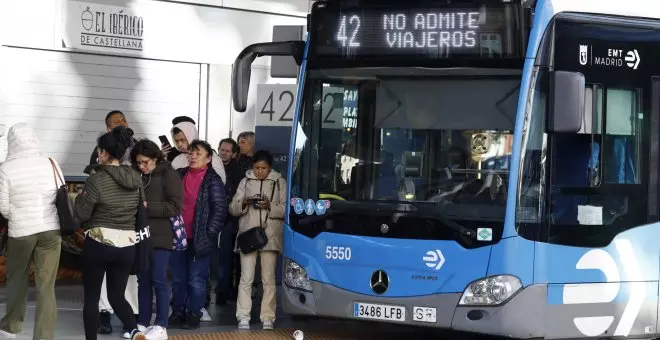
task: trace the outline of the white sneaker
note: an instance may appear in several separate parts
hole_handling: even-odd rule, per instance
[[[131,332],[126,332],[123,334],[123,338],[127,339],[136,340],[146,340],[146,338],[143,332],[139,330],[131,334]]]
[[[12,339],[16,338],[18,336],[15,334],[7,332],[9,331],[2,330],[0,328],[0,337]]]
[[[273,321],[269,320],[265,320],[264,322],[263,320],[263,330],[272,330],[274,329],[274,325]]]
[[[147,332],[149,328],[141,325],[138,325],[137,328],[139,332],[144,334],[145,333]],[[125,339],[131,339],[131,333],[129,332],[124,332],[122,336]]]
[[[247,318],[243,318],[239,321],[238,325],[238,329],[243,330],[250,330],[250,326],[249,319]]]
[[[202,322],[208,322],[212,321],[212,319],[206,309],[206,308],[201,308],[202,316],[200,320]]]
[[[168,339],[168,335],[166,329],[160,326],[152,326],[145,334],[147,340],[166,340]]]

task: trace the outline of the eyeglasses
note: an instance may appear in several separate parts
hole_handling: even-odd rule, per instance
[[[137,161],[137,165],[141,167],[146,167],[154,160],[152,159],[147,159],[149,160]]]

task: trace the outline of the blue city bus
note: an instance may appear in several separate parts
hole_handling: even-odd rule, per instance
[[[315,2],[309,16],[307,40],[258,44],[247,47],[237,58],[233,75],[233,103],[237,112],[246,110],[251,63],[260,56],[292,56],[301,67],[288,171],[288,209],[284,228],[283,307],[291,315],[377,321],[519,338],[658,337],[659,318],[660,232],[660,0],[606,0],[440,0],[436,1],[330,0]]]

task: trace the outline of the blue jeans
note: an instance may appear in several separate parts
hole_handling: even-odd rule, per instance
[[[189,241],[187,251],[173,251],[170,262],[172,274],[172,292],[173,296],[172,307],[172,315],[176,315],[183,316],[188,314],[201,317],[201,310],[204,306],[206,299],[206,294],[209,276],[210,265],[211,259],[210,255],[199,257],[195,257],[193,244]]]
[[[138,324],[149,327],[151,319],[152,311],[153,292],[155,289],[156,299],[156,317],[154,325],[168,328],[168,323],[170,295],[170,288],[167,276],[167,272],[172,252],[168,250],[160,249],[154,249],[151,258],[150,268],[149,272],[138,274],[138,293],[139,313]]]
[[[218,263],[216,275],[216,285],[215,290],[216,294],[225,296],[225,299],[231,292],[231,284],[233,280],[234,260],[234,243],[236,235],[233,231],[234,230],[233,225],[227,224],[220,237],[220,244],[217,250],[218,259]]]

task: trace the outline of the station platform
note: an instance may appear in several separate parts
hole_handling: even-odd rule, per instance
[[[410,338],[411,339],[486,339],[482,336],[472,336],[440,333],[436,330],[425,328],[412,328],[383,323],[355,322],[340,320],[330,320],[310,319],[300,320],[287,317],[279,308],[275,330],[267,331],[261,330],[259,320],[259,303],[255,300],[252,318],[253,322],[251,331],[238,331],[235,315],[235,304],[230,304],[223,306],[217,306],[212,303],[208,310],[213,321],[203,323],[200,329],[193,331],[174,329],[168,329],[169,339],[176,340],[236,340],[261,339],[265,340],[294,339],[293,332],[297,330],[303,331],[305,340],[313,339],[326,340],[343,339],[347,340],[368,339],[381,340]],[[83,290],[80,284],[56,285],[56,292],[58,304],[58,320],[56,330],[55,339],[72,340],[85,340],[82,322]],[[27,309],[23,333],[18,334],[17,339],[24,340],[32,340],[36,295],[33,287],[31,288],[28,297]],[[114,333],[110,335],[99,335],[98,340],[111,339],[116,340],[121,338],[121,322],[113,315],[112,322]],[[4,315],[6,298],[8,293],[3,284],[0,288],[0,316]]]

